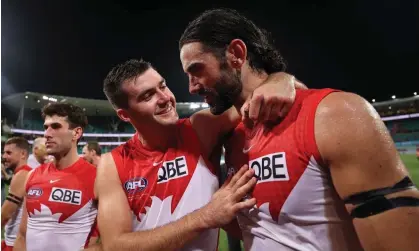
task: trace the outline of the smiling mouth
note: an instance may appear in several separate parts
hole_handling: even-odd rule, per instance
[[[171,104],[169,105],[164,109],[157,113],[155,114],[158,115],[163,115],[171,112],[174,108],[175,107]]]

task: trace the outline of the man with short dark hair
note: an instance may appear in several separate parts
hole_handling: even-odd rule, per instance
[[[419,250],[419,191],[413,184],[388,132],[379,115],[367,101],[357,95],[330,89],[297,90],[296,99],[288,114],[277,125],[257,124],[251,128],[242,123],[236,127],[226,146],[226,162],[229,168],[238,170],[243,164],[248,164],[259,178],[252,195],[257,199],[257,206],[249,210],[242,210],[238,217],[242,231],[246,250],[315,250],[319,251],[388,250]],[[190,22],[179,41],[180,53],[183,68],[189,77],[189,86],[191,93],[204,95],[214,114],[219,114],[233,106],[239,111],[247,100],[267,78],[270,73],[283,70],[285,65],[281,55],[267,33],[237,11],[225,9],[216,9],[206,11]]]
[[[13,137],[8,139],[5,143],[3,156],[5,168],[10,169],[13,173],[10,184],[8,193],[5,201],[1,209],[1,224],[2,228],[5,227],[5,240],[2,241],[2,250],[12,250],[15,242],[22,216],[22,202],[25,195],[25,183],[26,177],[31,168],[27,165],[27,161],[29,153],[29,143],[24,137]]]
[[[98,142],[87,142],[87,144],[83,147],[82,151],[82,155],[85,160],[97,167],[99,163],[102,151],[101,152],[101,148]]]
[[[55,158],[55,163],[46,163],[31,171],[28,175],[26,181],[26,196],[24,205],[25,209],[18,237],[15,244],[14,250],[51,250],[70,251],[79,250],[87,247],[91,236],[95,231],[95,223],[97,211],[94,201],[94,191],[93,186],[96,175],[96,168],[78,155],[77,150],[77,144],[80,140],[87,125],[87,117],[80,107],[65,103],[52,103],[45,106],[42,110],[42,116],[44,120],[44,125],[46,142],[45,144],[47,153]]]

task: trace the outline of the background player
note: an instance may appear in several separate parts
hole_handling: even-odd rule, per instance
[[[29,153],[29,144],[27,140],[22,137],[11,137],[5,143],[3,157],[6,168],[13,170],[14,174],[11,181],[6,199],[1,209],[1,224],[2,228],[5,227],[5,239],[2,243],[2,250],[12,250],[14,245],[19,228],[19,226],[22,216],[22,202],[25,195],[25,183],[26,177],[31,168],[27,165],[27,161]]]
[[[99,163],[102,151],[100,145],[97,143],[99,142],[89,142],[83,147],[82,151],[82,155],[85,160],[97,167]]]
[[[97,168],[78,156],[77,149],[77,144],[82,137],[83,131],[87,124],[87,117],[80,107],[64,103],[52,103],[45,106],[42,111],[45,133],[47,154],[54,156],[56,163],[47,163],[40,166],[29,173],[26,183],[26,199],[24,212],[14,250],[53,250],[68,251],[80,250],[86,246],[93,232],[97,213],[94,203],[94,184]]]
[[[253,206],[254,200],[240,201],[245,193],[251,188],[255,181],[243,170],[215,194],[210,202],[212,195],[218,188],[218,181],[209,159],[219,152],[214,151],[219,145],[218,139],[232,129],[240,118],[228,112],[218,117],[210,114],[208,110],[196,113],[190,119],[178,120],[175,98],[167,87],[164,79],[146,61],[130,60],[112,69],[105,80],[104,91],[121,119],[132,124],[137,132],[131,140],[102,157],[96,183],[96,190],[99,201],[98,222],[104,250],[172,250],[181,248],[199,250],[215,250],[218,238],[218,227],[224,226],[231,221],[239,209]],[[281,84],[272,81],[280,91],[280,85],[294,85],[293,78],[280,73]],[[283,96],[291,96],[292,92]]]
[[[419,192],[413,185],[386,128],[377,113],[369,103],[355,94],[325,90],[311,90],[298,92],[296,101],[287,117],[278,125],[271,128],[261,125],[248,130],[241,124],[233,137],[232,148],[226,149],[227,155],[231,154],[230,165],[248,163],[256,169],[258,165],[270,170],[271,175],[257,173],[260,179],[255,188],[254,195],[258,201],[258,209],[247,212],[242,218],[246,248],[254,250],[360,250],[346,221],[347,215],[340,213],[339,200],[333,198],[333,186],[352,217],[356,231],[365,250],[416,250],[419,246]],[[192,93],[203,94],[210,97],[206,99],[214,113],[219,114],[230,107],[219,100],[227,100],[239,110],[247,98],[270,73],[284,69],[282,57],[270,41],[266,33],[249,20],[232,10],[210,10],[201,15],[189,24],[180,40],[181,58],[184,69],[189,76]],[[281,168],[274,178],[271,174]],[[240,93],[228,91],[239,89]],[[275,156],[280,159],[271,160]]]
[[[46,151],[46,145],[45,147],[46,139],[43,137],[39,137],[34,140],[32,148],[32,154],[30,154],[28,160],[28,164],[31,168],[35,168],[42,164],[49,162],[53,162],[54,161],[54,157],[53,156],[49,156]]]

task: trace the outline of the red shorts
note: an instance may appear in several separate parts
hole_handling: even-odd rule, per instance
[[[1,243],[1,251],[13,251],[13,246],[7,246],[5,242],[5,241],[4,239]]]

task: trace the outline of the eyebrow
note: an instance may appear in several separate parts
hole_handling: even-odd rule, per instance
[[[52,122],[54,123],[46,124],[43,125],[44,129],[45,129],[49,126],[54,126],[52,125],[58,126],[62,126],[62,124],[58,122]]]
[[[189,64],[186,69],[185,72],[189,73],[198,67],[199,63],[200,62],[194,62],[190,64]]]
[[[143,91],[139,94],[137,95],[137,99],[139,99],[148,92],[152,90],[153,88],[154,90],[154,87],[150,87],[152,88],[149,88]],[[160,86],[166,82],[167,81],[163,78],[160,78],[162,79],[158,82],[158,86]]]

